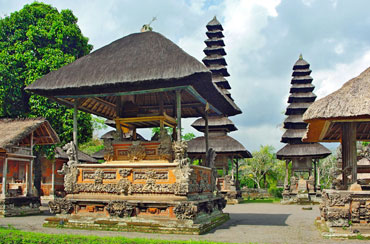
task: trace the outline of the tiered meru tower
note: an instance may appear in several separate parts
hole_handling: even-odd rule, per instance
[[[327,148],[318,143],[306,143],[302,142],[302,138],[306,134],[307,123],[304,123],[302,117],[307,108],[315,101],[316,96],[313,92],[314,88],[312,81],[310,65],[300,56],[293,67],[293,77],[291,81],[290,95],[288,99],[289,104],[286,110],[287,117],[284,122],[284,128],[286,130],[282,137],[281,142],[288,144],[277,152],[278,159],[286,160],[286,173],[284,185],[283,201],[288,202],[315,201],[321,196],[318,166],[318,159],[324,158],[332,153]],[[288,167],[290,162],[292,162],[292,172],[290,180],[290,187],[288,182],[289,176],[289,172]]]
[[[238,203],[238,200],[241,199],[241,192],[239,188],[238,177],[238,161],[242,158],[252,158],[251,153],[239,142],[233,138],[227,135],[229,132],[236,131],[236,127],[228,117],[220,116],[209,116],[207,126],[204,118],[197,119],[192,125],[196,130],[209,135],[208,147],[213,149],[216,153],[215,166],[219,171],[219,175],[217,180],[218,189],[225,197],[229,203]],[[204,43],[208,46],[203,50],[206,55],[202,62],[209,68],[212,73],[212,80],[223,93],[232,99],[229,90],[231,88],[225,77],[229,76],[226,66],[227,64],[224,58],[226,53],[223,47],[225,46],[223,39],[222,26],[215,16],[207,25],[207,30],[206,34],[208,38]],[[188,142],[188,155],[193,161],[198,159],[202,166],[206,160],[206,136],[200,136]]]

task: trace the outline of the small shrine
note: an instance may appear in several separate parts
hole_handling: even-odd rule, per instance
[[[51,200],[57,197],[62,197],[65,195],[64,186],[64,176],[59,174],[58,173],[68,161],[69,159],[67,154],[62,147],[56,147],[55,152],[55,158],[52,160],[50,160],[45,157],[42,158],[41,165],[41,193],[40,191],[41,200]],[[78,160],[83,163],[98,163],[97,159],[94,158],[83,152],[79,150],[78,153]]]
[[[307,124],[304,122],[302,117],[307,108],[315,101],[316,96],[313,92],[314,88],[312,81],[310,66],[308,62],[303,59],[301,54],[293,67],[290,95],[288,99],[289,106],[287,108],[285,114],[287,117],[284,122],[284,129],[286,130],[282,137],[281,142],[287,144],[277,152],[277,158],[286,161],[286,170],[282,203],[299,203],[303,204],[320,201],[321,196],[320,177],[318,167],[318,160],[326,157],[331,154],[330,150],[318,143],[313,143],[301,142],[306,132]],[[289,165],[292,161],[292,168],[291,175],[289,175]],[[290,185],[289,183],[290,176]]]
[[[236,140],[226,134],[230,132],[238,130],[229,118],[224,116],[209,116],[207,124],[205,118],[198,119],[191,125],[198,131],[205,133],[206,136],[198,137],[188,142],[188,154],[192,161],[197,160],[201,166],[206,162],[207,154],[206,148],[211,148],[216,152],[215,166],[218,171],[222,171],[222,174],[217,177],[217,186],[221,194],[226,198],[228,203],[232,204],[237,203],[242,199],[238,179],[238,160],[242,158],[251,158],[252,156],[250,152],[244,148],[244,146]],[[226,67],[227,64],[224,57],[226,53],[224,49],[223,32],[223,27],[215,16],[206,26],[207,30],[206,34],[208,38],[205,42],[207,47],[203,50],[206,55],[203,62],[212,74],[212,80],[223,93],[232,99],[229,89],[231,89],[229,82],[224,78],[230,76]],[[209,142],[205,140],[208,134]],[[228,167],[230,163],[231,168]]]
[[[358,158],[356,146],[357,141],[370,141],[370,68],[368,68],[358,76],[348,81],[338,90],[317,101],[310,106],[303,116],[304,121],[308,124],[308,129],[303,141],[306,142],[341,142],[341,175],[341,179],[336,185],[335,189],[324,190],[322,196],[322,202],[320,205],[321,218],[320,223],[328,227],[330,232],[338,232],[343,233],[343,230],[350,226],[352,230],[356,229],[358,233],[370,233],[370,191],[367,190],[369,186],[367,181],[358,180],[358,173],[370,173],[370,166],[367,164],[358,164]]]
[[[240,109],[223,93],[219,91],[212,81],[211,73],[205,66],[162,35],[152,31],[148,31],[125,36],[55,71],[51,72],[27,87],[27,90],[49,97],[63,104],[74,107],[75,114],[79,109],[115,121],[117,133],[112,139],[106,141],[104,155],[104,164],[84,164],[73,156],[59,173],[64,174],[64,187],[67,194],[64,198],[57,199],[49,203],[50,209],[56,216],[45,220],[45,226],[56,227],[63,221],[63,227],[114,230],[196,234],[204,233],[228,220],[228,214],[222,213],[227,201],[216,190],[216,170],[214,166],[215,153],[209,148],[207,166],[191,165],[187,155],[187,143],[181,140],[181,119],[185,117],[202,117],[206,114],[231,116],[241,113]],[[136,132],[138,128],[161,127],[158,138],[148,141],[139,140]],[[77,119],[74,118],[74,140],[71,149],[77,144]],[[123,134],[132,131],[131,140],[123,140]],[[164,127],[173,128],[173,135],[168,135]]]
[[[226,117],[211,116],[208,121],[209,132],[209,147],[213,149],[216,153],[215,166],[218,172],[222,172],[217,176],[217,186],[219,191],[226,199],[228,204],[233,204],[238,203],[242,200],[242,196],[238,180],[239,159],[248,158],[252,157],[251,153],[239,142],[226,134],[232,131],[236,131],[237,129],[231,120]],[[200,165],[204,165],[206,161],[206,154],[205,147],[206,141],[204,135],[193,139],[188,142],[188,155],[193,163],[197,159]],[[197,119],[191,126],[201,132],[205,132],[205,119]]]
[[[17,216],[40,213],[40,198],[34,189],[33,180],[33,166],[35,157],[33,154],[33,147],[36,145],[49,145],[59,143],[59,137],[52,128],[47,120],[40,118],[34,119],[0,119],[0,130],[1,134],[0,143],[0,187],[1,191],[0,206],[0,217]]]

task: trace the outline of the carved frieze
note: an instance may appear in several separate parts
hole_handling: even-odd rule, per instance
[[[131,217],[134,213],[135,207],[125,201],[111,201],[107,204],[106,208],[107,212],[112,216],[119,217]]]
[[[58,198],[53,201],[50,201],[48,204],[49,208],[51,213],[56,214],[60,214],[60,213],[64,214],[68,214],[73,208],[73,207],[72,203],[64,198]]]
[[[119,173],[121,176],[122,177],[127,177],[131,174],[132,170],[133,169],[121,169],[120,168]]]
[[[139,161],[144,159],[146,155],[145,148],[144,146],[139,143],[141,142],[133,142],[133,143],[129,148],[128,153],[128,157],[130,161]]]
[[[198,210],[197,206],[193,204],[188,202],[183,202],[185,203],[181,203],[174,207],[173,211],[178,219],[193,219],[197,216]]]
[[[135,171],[134,174],[134,180],[146,180],[150,179],[157,180],[168,180],[168,172],[166,171],[159,171],[149,170],[147,171]]]

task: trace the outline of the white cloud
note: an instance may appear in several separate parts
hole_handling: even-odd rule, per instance
[[[343,53],[344,51],[344,45],[341,43],[339,43],[335,46],[334,51],[335,53],[339,55]]]
[[[357,58],[354,62],[348,63],[337,63],[333,69],[328,69],[316,70],[314,75],[315,77],[315,82],[319,85],[315,88],[315,92],[319,98],[323,97],[337,90],[347,81],[359,75],[364,70],[369,67],[370,61],[370,51],[368,51],[362,56]]]
[[[302,3],[307,6],[309,7],[313,6],[311,5],[317,0],[302,0]]]

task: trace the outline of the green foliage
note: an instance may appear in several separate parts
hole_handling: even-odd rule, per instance
[[[63,144],[72,140],[73,110],[57,103],[47,98],[25,92],[24,88],[36,80],[48,73],[74,61],[74,60],[87,54],[92,50],[92,46],[88,42],[88,38],[83,36],[77,24],[77,19],[70,10],[62,10],[61,12],[49,5],[42,3],[34,2],[33,4],[26,5],[20,10],[12,13],[8,16],[0,19],[0,116],[13,118],[20,117],[44,117],[48,120],[59,135]],[[90,139],[92,135],[91,115],[79,112],[78,116],[79,132],[79,141],[84,142]]]
[[[195,136],[194,134],[190,132],[190,133],[182,133],[182,138],[183,140],[188,141],[196,137]],[[159,134],[160,130],[160,127],[156,127],[152,128],[152,136],[156,135],[154,134]],[[167,134],[172,135],[173,133],[173,128],[169,127],[164,127],[167,132]],[[183,128],[180,130],[183,132]]]
[[[196,241],[192,240],[182,241],[158,240],[141,238],[128,238],[119,236],[117,237],[101,237],[89,235],[89,236],[76,235],[56,234],[46,234],[42,233],[26,232],[13,229],[8,229],[0,226],[0,244],[6,244],[10,243],[15,244],[55,244],[64,243],[87,244],[114,244],[118,243],[127,244],[149,244],[147,243],[156,244],[182,244],[180,243],[189,244],[220,244],[223,242]]]
[[[96,116],[92,116],[92,126],[94,131],[96,131],[108,128],[108,127],[105,123],[105,118],[98,117]]]
[[[284,171],[285,165],[284,161],[278,160],[272,146],[266,145],[268,146],[261,146],[260,151],[256,151],[252,153],[253,157],[242,161],[240,161],[240,167],[241,179],[245,178],[252,180],[258,188],[261,188],[261,184],[262,182],[266,183],[265,187],[268,187],[268,185],[276,185],[278,180],[283,179],[284,175]],[[244,184],[249,183],[244,180]]]
[[[279,187],[277,188],[276,186],[272,186],[268,189],[269,195],[270,193],[273,197],[278,198],[282,198],[283,188]]]
[[[339,170],[337,166],[337,154],[333,154],[319,161],[320,178],[320,182],[323,189],[326,189],[331,188],[333,180],[335,179],[336,171],[338,171]]]
[[[103,149],[104,149],[104,146],[103,141],[97,138],[92,138],[91,140],[83,144],[79,145],[79,149],[84,152],[90,155]]]

